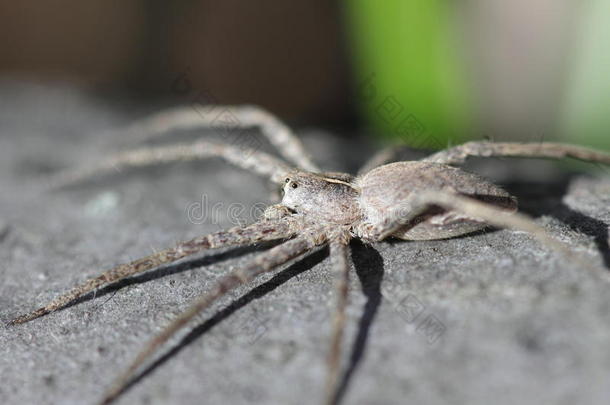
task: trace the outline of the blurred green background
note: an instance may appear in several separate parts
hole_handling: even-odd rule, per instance
[[[173,87],[177,77],[187,77],[190,87],[220,103],[255,103],[263,106],[295,125],[343,128],[345,134],[363,130],[382,141],[398,142],[418,147],[440,148],[470,139],[515,140],[527,141],[560,140],[610,149],[610,138],[606,134],[610,119],[610,107],[606,99],[610,91],[610,2],[604,0],[571,1],[567,0],[473,0],[454,2],[431,0],[340,1],[312,0],[305,2],[226,0],[141,1],[69,0],[42,2],[26,0],[0,3],[0,80],[60,81],[102,93],[114,92],[128,97],[184,103]]]
[[[459,142],[465,139],[473,132],[474,126],[470,89],[465,70],[462,47],[457,38],[452,11],[446,2],[419,0],[408,1],[388,0],[382,3],[359,0],[349,0],[346,5],[346,19],[353,50],[352,54],[357,83],[357,98],[361,112],[381,133],[414,147],[444,147],[448,141]]]
[[[415,146],[441,147],[469,139],[516,140],[528,141],[561,140],[610,149],[610,137],[606,135],[609,122],[610,58],[608,43],[610,36],[610,2],[602,0],[581,2],[540,0],[507,2],[482,0],[451,2],[432,0],[387,0],[382,3],[363,0],[349,0],[344,7],[357,81],[360,85],[360,112],[381,132],[401,142]]]

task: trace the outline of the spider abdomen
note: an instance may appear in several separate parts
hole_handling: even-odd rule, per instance
[[[500,187],[474,174],[444,164],[413,161],[415,162],[398,162],[377,167],[355,181],[360,190],[359,203],[365,220],[373,226],[386,222],[391,218],[401,215],[409,198],[424,191],[444,191],[474,198],[510,211],[515,211],[517,207],[516,199]],[[473,232],[487,227],[484,221],[452,211],[448,211],[437,207],[432,207],[392,234],[398,238],[408,240],[428,240],[449,238]]]

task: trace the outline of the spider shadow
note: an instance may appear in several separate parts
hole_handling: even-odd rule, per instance
[[[583,174],[581,173],[573,172],[564,174],[550,182],[515,181],[504,184],[505,189],[518,198],[519,204],[519,210],[535,217],[548,215],[560,221],[580,233],[590,236],[593,240],[602,258],[605,267],[610,271],[610,253],[608,224],[572,209],[561,200],[568,192],[568,188],[573,179]]]
[[[352,259],[357,275],[362,286],[362,292],[367,298],[359,324],[357,334],[354,340],[351,351],[348,364],[336,390],[334,396],[332,403],[339,404],[346,393],[353,376],[355,372],[361,363],[365,353],[369,335],[370,329],[376,316],[382,299],[381,284],[384,273],[383,259],[374,247],[363,244],[361,241],[353,239],[351,243],[351,251]]]
[[[120,394],[120,396],[179,353],[190,344],[207,333],[215,326],[254,300],[264,296],[289,280],[310,269],[320,263],[328,257],[328,248],[324,248],[316,251],[303,258],[275,275],[268,281],[254,288],[244,295],[235,300],[204,322],[193,329],[184,337],[171,349],[156,360],[139,374],[134,377],[123,389]]]

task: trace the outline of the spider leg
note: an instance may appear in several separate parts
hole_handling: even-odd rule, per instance
[[[403,148],[399,146],[390,146],[382,149],[376,152],[372,157],[367,160],[364,164],[358,171],[358,175],[362,175],[377,167],[394,161],[397,159],[399,151]]]
[[[102,174],[111,173],[134,167],[140,167],[180,161],[192,161],[215,157],[219,157],[236,166],[268,178],[275,183],[281,183],[285,174],[292,168],[280,160],[266,153],[252,149],[246,149],[227,144],[204,141],[198,141],[193,143],[140,148],[115,155],[87,167],[69,170],[56,176],[51,181],[51,188],[59,188],[71,185]]]
[[[248,283],[261,274],[270,271],[296,257],[326,243],[328,233],[322,227],[314,229],[305,229],[301,236],[290,240],[259,255],[243,268],[237,270],[221,278],[211,290],[195,299],[188,309],[181,314],[164,329],[160,334],[153,338],[137,356],[133,362],[117,380],[113,387],[109,390],[100,404],[107,404],[111,402],[122,393],[137,370],[157,349],[183,327],[199,313],[208,307],[223,295],[240,285]]]
[[[519,157],[559,159],[568,157],[588,162],[610,165],[610,154],[579,146],[567,144],[546,142],[536,143],[497,143],[484,141],[482,142],[470,142],[445,150],[438,152],[427,157],[421,160],[423,161],[440,163],[452,165],[463,164],[470,156],[493,157]]]
[[[336,305],[335,312],[333,318],[333,328],[328,359],[328,375],[326,385],[326,403],[330,405],[335,403],[335,401],[340,374],[341,356],[341,347],[344,334],[345,324],[345,312],[348,300],[349,269],[348,254],[348,250],[349,236],[342,238],[338,238],[330,242],[330,251],[331,265],[335,275]]]
[[[407,160],[418,160],[412,158],[404,160],[403,153],[408,152],[420,154],[425,153],[427,149],[423,149],[416,147],[412,147],[404,145],[392,145],[378,150],[372,157],[368,159],[358,171],[358,175],[363,175],[375,168],[389,163]]]
[[[607,273],[589,264],[588,260],[573,252],[569,246],[549,235],[544,227],[538,225],[529,217],[523,214],[506,211],[490,204],[484,203],[474,199],[452,193],[439,191],[425,191],[409,199],[390,216],[385,220],[383,226],[373,226],[365,224],[356,228],[356,234],[365,239],[372,240],[382,240],[390,236],[401,227],[408,223],[426,211],[432,206],[437,206],[449,210],[453,210],[483,221],[493,226],[523,231],[529,233],[543,245],[555,250],[579,267],[585,267],[597,276],[608,277]]]
[[[237,106],[203,105],[198,106],[181,107],[156,114],[133,124],[126,129],[127,133],[132,133],[143,141],[158,137],[163,134],[173,130],[183,130],[203,128],[239,129],[256,127],[260,128],[261,132],[279,152],[282,156],[302,169],[309,171],[320,172],[318,166],[313,162],[299,139],[290,129],[277,118],[270,113],[258,107],[249,105]]]
[[[152,255],[125,264],[119,265],[75,287],[68,292],[58,297],[46,305],[32,312],[20,316],[10,321],[9,325],[22,324],[64,307],[85,294],[98,288],[136,274],[183,258],[208,249],[242,245],[270,240],[288,238],[294,235],[295,231],[294,221],[288,220],[280,221],[264,221],[253,224],[247,227],[235,227],[228,230],[220,231],[179,243],[176,247],[158,252]]]

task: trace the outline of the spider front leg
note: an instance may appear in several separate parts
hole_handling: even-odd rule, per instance
[[[280,160],[266,153],[254,149],[242,148],[227,144],[204,141],[198,141],[193,143],[153,147],[146,147],[125,152],[111,157],[83,168],[69,170],[56,176],[51,181],[51,188],[59,188],[71,185],[99,175],[115,172],[131,168],[182,161],[189,161],[200,160],[214,157],[218,157],[238,167],[258,174],[269,179],[275,183],[281,183],[286,173],[292,168]]]
[[[191,240],[179,243],[177,246],[131,262],[117,266],[96,277],[92,278],[77,286],[65,294],[58,297],[46,305],[30,313],[22,315],[10,321],[9,325],[22,324],[59,309],[88,293],[98,288],[164,264],[170,263],[205,250],[233,246],[252,244],[258,242],[292,237],[298,227],[295,220],[290,218],[280,221],[265,221],[256,223],[247,227],[237,227],[195,238]]]
[[[546,142],[536,143],[497,143],[484,141],[482,142],[469,142],[462,145],[438,152],[421,160],[421,161],[440,163],[452,165],[463,164],[470,156],[489,157],[510,157],[543,158],[559,159],[568,157],[588,162],[610,165],[610,154],[579,146],[568,144]]]
[[[327,239],[328,229],[318,227],[302,229],[302,235],[273,248],[257,256],[243,268],[235,271],[221,278],[211,290],[195,299],[189,308],[181,314],[157,336],[148,342],[143,351],[140,352],[133,362],[119,378],[111,389],[102,400],[100,404],[108,404],[124,391],[140,366],[163,344],[198,314],[224,295],[238,286],[250,282],[263,273],[270,271],[294,258],[312,250],[317,246],[325,244]]]
[[[316,172],[320,171],[317,165],[312,161],[298,137],[284,124],[277,118],[270,113],[258,107],[249,105],[239,106],[205,105],[196,105],[187,107],[181,107],[156,114],[133,124],[124,131],[129,134],[133,134],[142,140],[152,139],[173,130],[183,130],[203,128],[218,128],[224,131],[228,129],[240,129],[256,127],[260,128],[261,132],[277,149],[282,156],[302,169]]]
[[[348,302],[349,272],[348,250],[349,234],[342,237],[338,237],[330,242],[330,251],[331,267],[334,273],[336,298],[336,306],[333,318],[333,327],[328,358],[328,372],[326,384],[326,404],[331,405],[336,402],[337,390],[340,381],[341,361],[341,349],[346,320],[345,313]]]
[[[379,224],[363,223],[354,228],[354,232],[361,238],[371,241],[379,241],[391,236],[395,232],[434,206],[455,211],[480,220],[492,226],[523,231],[529,233],[542,244],[561,253],[564,257],[580,267],[585,267],[597,276],[608,277],[605,271],[588,264],[588,260],[584,259],[572,251],[569,246],[549,235],[545,229],[537,224],[529,217],[525,215],[504,210],[493,205],[481,202],[475,199],[453,193],[440,191],[424,191],[410,198],[398,207]]]

